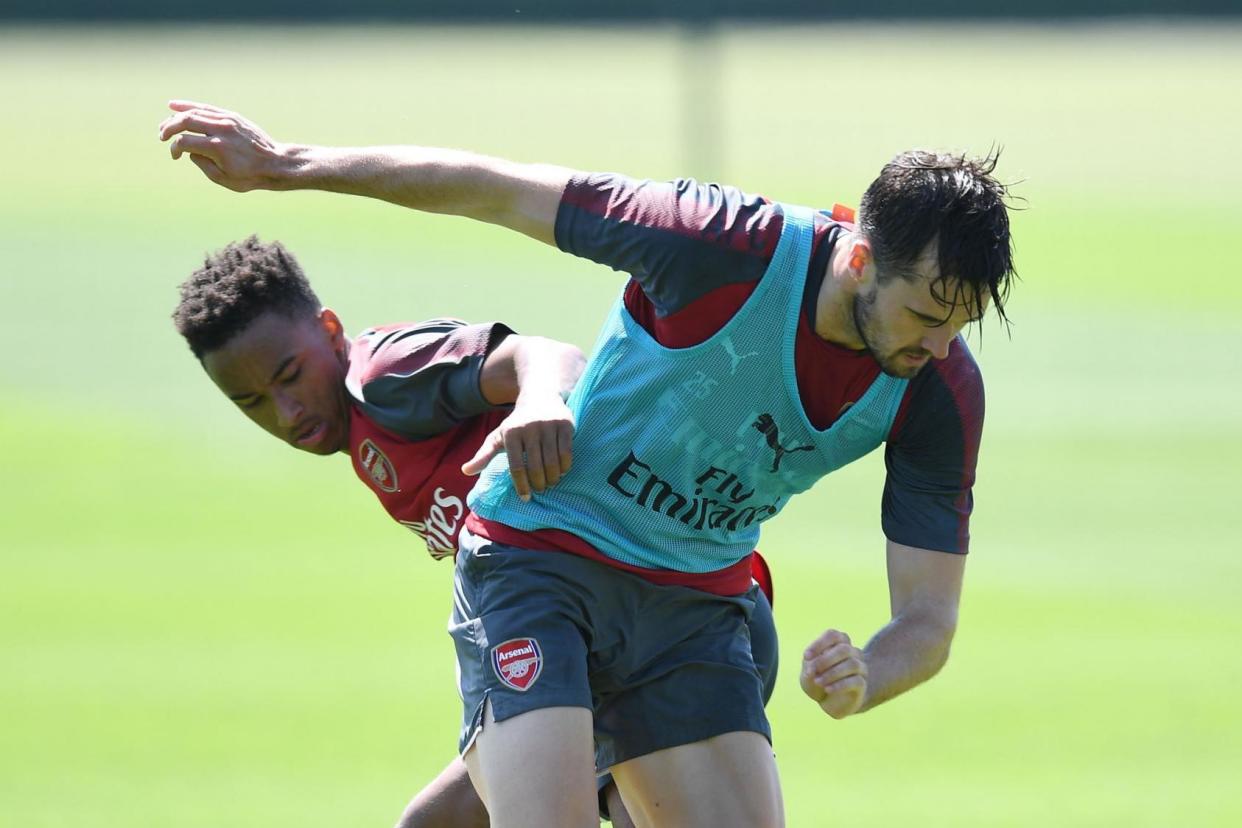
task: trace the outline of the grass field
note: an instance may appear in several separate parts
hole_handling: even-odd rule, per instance
[[[7,826],[384,826],[452,754],[458,714],[446,620],[450,575],[353,480],[347,462],[287,452],[219,400],[168,323],[177,283],[207,251],[251,232],[286,241],[349,327],[433,315],[496,318],[587,346],[620,282],[614,274],[490,228],[322,194],[233,194],[211,187],[189,163],[173,164],[154,136],[168,97],[201,98],[244,111],[287,141],[454,144],[513,157],[661,177],[692,171],[800,203],[853,202],[886,158],[912,144],[984,151],[995,142],[1030,208],[1013,219],[1022,281],[1012,296],[1013,338],[991,323],[975,347],[988,381],[989,403],[961,628],[948,669],[928,686],[862,717],[834,723],[799,695],[794,669],[801,647],[828,625],[864,638],[887,619],[879,509],[882,462],[874,456],[825,481],[766,529],[762,545],[775,566],[785,671],[770,709],[791,826],[1234,826],[1242,824],[1241,516],[1241,281],[1233,252],[1241,236],[1242,27],[1134,26],[728,29],[698,76],[719,75],[721,139],[710,151],[687,147],[678,34],[674,29],[546,30],[261,28],[0,29],[0,222],[2,334],[0,437],[0,824]]]

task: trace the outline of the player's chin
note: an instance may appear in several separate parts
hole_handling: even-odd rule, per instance
[[[882,364],[881,369],[883,373],[896,379],[911,379],[916,376],[921,370],[923,366],[912,367],[908,366]]]
[[[883,373],[898,379],[911,379],[918,375],[926,365],[930,362],[930,358],[926,356],[915,356],[901,352],[881,362],[880,366]]]
[[[295,438],[288,441],[291,446],[301,451],[321,456],[328,456],[341,451],[344,447],[346,432],[338,423],[324,420],[320,427],[316,428],[311,433],[300,438]]]
[[[336,453],[341,450],[341,446],[337,444],[330,445],[325,443],[317,446],[294,446],[300,450],[319,456],[328,456]]]
[[[331,432],[328,439],[326,439],[321,451],[316,452],[323,455],[328,455],[347,450],[349,432],[345,421],[334,421],[332,425]]]

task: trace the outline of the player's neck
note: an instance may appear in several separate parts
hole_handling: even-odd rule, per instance
[[[853,350],[863,350],[866,346],[855,324],[852,310],[855,293],[852,288],[855,283],[850,277],[846,259],[848,246],[838,241],[829,259],[816,302],[814,328],[816,335],[829,342]]]
[[[347,430],[347,434],[338,453],[344,453],[349,454],[351,450],[351,442],[348,432],[352,426],[351,407],[351,395],[348,388],[348,379],[350,368],[350,358],[352,347],[352,341],[348,334],[344,334],[344,345],[342,356],[345,380],[341,384],[340,390],[342,407],[344,411],[344,422]]]

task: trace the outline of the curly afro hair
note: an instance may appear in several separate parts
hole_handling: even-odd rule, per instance
[[[294,319],[318,313],[322,306],[296,260],[279,242],[265,243],[253,235],[243,241],[232,243],[206,258],[205,263],[180,285],[180,301],[172,316],[178,332],[184,337],[195,356],[201,360],[205,354],[220,348],[265,312],[274,311]]]

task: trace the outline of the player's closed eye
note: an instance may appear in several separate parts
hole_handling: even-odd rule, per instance
[[[917,311],[911,310],[912,315],[921,323],[927,327],[940,327],[944,325],[948,322],[948,318],[940,318],[927,315]]]

